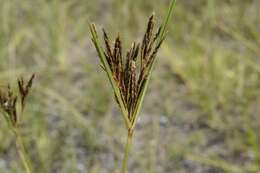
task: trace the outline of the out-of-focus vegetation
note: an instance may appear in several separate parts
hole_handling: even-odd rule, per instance
[[[175,173],[211,173],[215,172],[238,173],[256,173],[260,172],[260,92],[260,0],[198,0],[194,1],[183,0],[177,2],[173,19],[170,23],[168,37],[159,53],[151,83],[138,124],[134,144],[135,150],[131,153],[129,168],[133,173]],[[99,61],[89,38],[88,21],[95,21],[98,27],[104,27],[116,36],[119,31],[126,47],[144,33],[146,21],[152,12],[155,12],[157,21],[160,22],[168,8],[169,1],[144,0],[140,1],[126,0],[33,0],[29,1],[13,0],[0,0],[0,85],[7,82],[14,83],[18,76],[35,72],[37,76],[30,99],[25,111],[25,123],[20,126],[26,141],[26,146],[35,166],[36,173],[90,173],[113,172],[115,167],[120,167],[124,140],[126,132],[122,126],[123,122],[116,104],[114,104],[109,84],[99,65]],[[1,115],[0,122],[0,173],[19,173],[24,171],[14,148],[15,141]]]

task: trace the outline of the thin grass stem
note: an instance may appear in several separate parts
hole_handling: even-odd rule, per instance
[[[126,173],[128,163],[129,153],[131,149],[132,143],[132,138],[133,134],[131,130],[129,130],[128,133],[127,140],[125,146],[124,156],[122,164],[122,173]]]
[[[13,128],[13,131],[15,135],[16,139],[16,145],[17,151],[20,157],[24,167],[26,171],[26,173],[33,173],[33,169],[32,167],[31,160],[30,160],[26,151],[24,143],[22,138],[19,132],[16,128]]]

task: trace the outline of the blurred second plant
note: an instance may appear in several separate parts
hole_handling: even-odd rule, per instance
[[[102,48],[96,29],[95,25],[91,23],[90,27],[93,44],[94,44],[101,62],[101,66],[106,73],[112,86],[115,95],[115,99],[119,106],[123,115],[128,132],[128,134],[122,166],[122,173],[126,173],[129,151],[131,147],[131,142],[135,127],[142,105],[156,57],[156,55],[161,45],[165,38],[166,32],[166,26],[169,21],[175,4],[175,0],[172,0],[168,13],[164,22],[155,33],[154,30],[155,25],[153,14],[149,19],[146,30],[141,44],[134,42],[129,50],[127,51],[125,57],[123,54],[122,44],[119,36],[115,39],[113,47],[111,44],[108,35],[104,29],[103,32],[103,36],[105,49]]]
[[[32,75],[28,81],[25,81],[22,77],[17,80],[19,94],[16,94],[9,84],[5,87],[0,88],[0,107],[1,113],[4,117],[6,121],[8,124],[9,129],[12,131],[16,138],[16,145],[18,153],[26,171],[26,173],[33,173],[33,170],[30,158],[28,157],[22,137],[20,133],[20,128],[22,116],[26,101],[26,99],[32,86],[33,80],[35,76],[36,75]],[[17,104],[19,100],[20,104]]]

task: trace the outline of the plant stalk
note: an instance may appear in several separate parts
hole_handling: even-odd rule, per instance
[[[128,131],[128,133],[127,140],[125,146],[124,157],[122,165],[122,173],[126,173],[128,161],[129,155],[129,153],[131,149],[132,143],[133,132],[130,128]]]
[[[16,145],[17,151],[19,155],[24,167],[26,171],[26,173],[33,173],[33,169],[32,167],[31,160],[29,158],[25,148],[23,140],[20,134],[17,129],[14,128],[13,131],[15,135],[16,139]]]

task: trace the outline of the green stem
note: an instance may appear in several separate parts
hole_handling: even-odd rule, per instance
[[[22,138],[17,129],[14,128],[13,131],[16,137],[16,145],[18,153],[26,171],[26,173],[33,173],[33,170],[31,162],[29,158],[25,149],[24,143]]]
[[[128,161],[129,155],[130,149],[131,151],[132,141],[133,131],[131,130],[129,130],[128,133],[126,144],[125,146],[124,157],[122,165],[122,173],[126,173]]]

